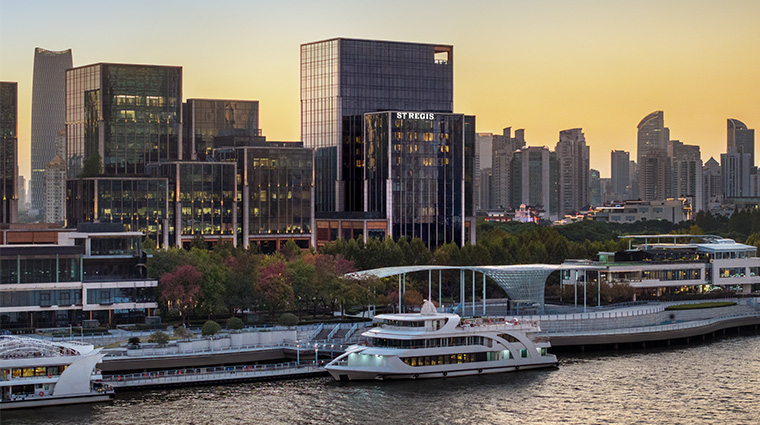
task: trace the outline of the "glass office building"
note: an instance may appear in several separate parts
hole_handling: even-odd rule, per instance
[[[16,82],[0,82],[0,224],[15,222],[17,218],[18,204],[18,150],[17,135],[18,113],[18,90]]]
[[[96,154],[100,156],[103,175],[145,175],[147,164],[181,159],[181,149],[182,67],[100,63],[71,69],[66,72],[66,113],[67,147],[69,178],[75,178],[80,174],[84,160]]]
[[[311,242],[313,213],[312,194],[313,159],[314,151],[303,147],[301,143],[269,142],[261,146],[243,147],[237,148],[238,173],[241,177],[242,213],[242,230],[245,240],[244,245],[258,245],[263,253],[277,250],[288,240],[293,240],[303,248],[308,248]]]
[[[396,240],[402,237],[419,238],[429,247],[436,247],[449,242],[462,246],[474,237],[473,206],[473,181],[475,130],[475,117],[460,114],[426,113],[393,111],[366,114],[364,127],[366,202],[364,208],[368,219],[385,218],[388,222],[388,236]]]
[[[143,322],[157,306],[154,296],[158,281],[147,278],[145,262],[147,258],[141,249],[142,234],[138,232],[124,232],[122,226],[98,223],[86,225],[91,231],[66,232],[59,235],[59,245],[0,245],[0,329],[21,328],[62,327],[82,324],[83,320],[96,319],[103,325]]]
[[[168,178],[169,216],[168,229],[170,243],[177,246],[188,246],[196,234],[203,235],[207,240],[215,242],[225,238],[234,242],[239,231],[237,217],[237,185],[236,164],[232,162],[178,162],[161,164],[158,175]]]
[[[125,231],[140,232],[157,242],[159,247],[171,243],[168,236],[169,191],[167,178],[135,177],[92,177],[67,181],[67,227],[75,227],[81,223],[123,223]]]
[[[215,99],[188,99],[184,105],[183,112],[184,116],[183,159],[198,160],[205,160],[211,157],[215,148],[250,145],[254,141],[263,141],[259,127],[259,101]]]
[[[305,146],[315,149],[315,208],[317,213],[340,211],[363,211],[363,189],[361,185],[363,172],[363,151],[362,144],[364,113],[394,110],[452,113],[453,109],[453,46],[445,45],[337,38],[301,45],[301,138]]]

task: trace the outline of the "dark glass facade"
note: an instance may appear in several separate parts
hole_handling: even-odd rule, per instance
[[[78,230],[88,226],[94,233],[74,232],[61,232],[58,245],[0,245],[0,329],[26,327],[31,328],[76,325],[87,319],[97,319],[104,325],[123,323],[140,323],[157,306],[153,293],[158,282],[147,278],[145,264],[147,257],[141,250],[142,233],[136,232],[123,232],[123,226],[118,226],[118,232],[112,224],[97,223],[80,226]]]
[[[396,110],[439,112],[450,113],[453,109],[453,46],[428,44],[349,39],[333,39],[301,45],[301,137],[306,147],[315,148],[315,208],[317,212],[344,211],[362,211],[363,203],[361,181],[363,154],[361,144],[363,113]]]
[[[76,227],[78,223],[97,222],[122,223],[125,230],[142,232],[160,245],[168,242],[168,227],[165,226],[168,215],[169,201],[168,180],[164,178],[135,177],[131,178],[98,177],[72,180],[67,181],[67,227]]]
[[[232,239],[238,234],[237,223],[237,185],[236,164],[232,162],[177,162],[160,165],[160,175],[168,178],[169,213],[170,211],[169,228],[170,241],[177,246],[182,246],[184,239],[187,243],[197,234],[216,240],[223,236]]]
[[[313,150],[294,144],[295,146],[265,146],[237,148],[238,171],[242,179],[242,225],[244,237],[251,241],[277,241],[291,239],[310,240],[312,228],[312,196]]]
[[[469,240],[465,224],[472,215],[472,176],[475,138],[474,117],[456,114],[402,112],[383,112],[365,114],[365,176],[367,189],[365,210],[368,218],[386,217],[389,222],[389,235],[395,239],[403,237],[418,237],[432,248],[450,242],[462,245]]]
[[[66,74],[66,119],[69,178],[76,178],[81,171],[83,160],[95,154],[100,154],[104,175],[145,175],[147,164],[180,159],[181,149],[182,68],[164,66],[113,64],[95,64],[68,70]]]
[[[184,116],[183,159],[205,160],[213,155],[213,150],[217,148],[249,145],[251,141],[263,141],[259,127],[259,101],[204,99],[188,99],[184,106],[183,112]]]
[[[17,137],[18,115],[18,90],[16,82],[0,82],[0,223],[11,223],[16,221],[18,205],[17,189],[18,185],[18,148]]]

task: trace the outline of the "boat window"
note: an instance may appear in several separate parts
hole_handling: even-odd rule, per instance
[[[505,334],[507,333],[503,334],[501,334],[497,335],[501,338],[502,338],[508,342],[519,342],[519,340],[517,338],[510,334]]]
[[[521,349],[520,352],[520,357],[523,358],[527,358],[528,356],[528,350],[526,349]]]

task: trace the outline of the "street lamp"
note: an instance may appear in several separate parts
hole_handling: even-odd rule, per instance
[[[318,344],[315,344],[315,366],[318,366]]]
[[[297,367],[300,366],[300,344],[297,344]]]

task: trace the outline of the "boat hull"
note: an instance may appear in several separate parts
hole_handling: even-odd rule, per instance
[[[53,406],[63,405],[102,402],[111,400],[114,396],[113,392],[108,393],[102,393],[86,394],[74,396],[66,396],[58,397],[54,396],[42,397],[32,397],[20,400],[12,400],[0,402],[0,410],[4,410]]]
[[[438,370],[427,370],[418,372],[410,373],[406,371],[391,371],[386,369],[382,370],[367,368],[356,368],[348,366],[327,366],[326,369],[335,380],[340,381],[381,380],[406,380],[440,378],[447,378],[465,376],[512,372],[523,370],[547,368],[557,367],[558,363],[555,358],[551,361],[513,365],[474,365],[471,367],[461,369],[449,370],[440,369]]]

